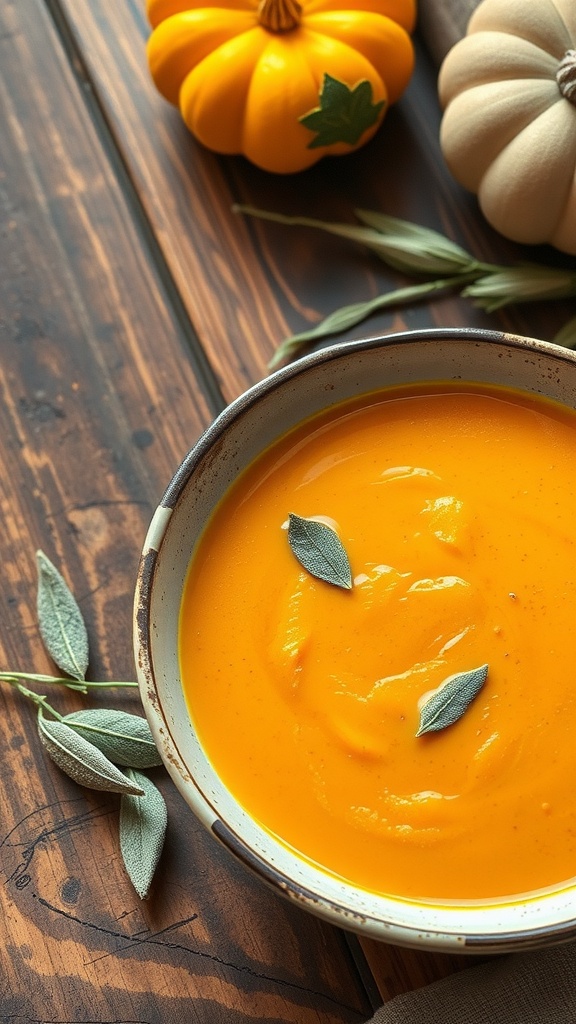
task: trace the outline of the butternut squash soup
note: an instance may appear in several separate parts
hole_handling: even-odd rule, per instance
[[[238,802],[269,832],[327,872],[372,892],[421,900],[483,900],[547,888],[576,875],[576,541],[576,414],[550,401],[499,387],[451,382],[385,390],[335,406],[299,426],[269,448],[237,480],[216,509],[194,553],[185,586],[180,623],[181,675],[191,718],[210,762]]]

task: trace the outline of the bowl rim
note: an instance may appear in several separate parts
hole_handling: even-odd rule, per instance
[[[410,342],[444,340],[487,342],[495,342],[513,349],[530,350],[550,354],[554,352],[558,358],[565,357],[567,362],[576,362],[576,353],[572,350],[551,343],[506,332],[487,329],[439,327],[401,331],[380,336],[376,335],[346,342],[336,343],[303,355],[294,361],[275,370],[267,376],[254,383],[228,404],[205,429],[183,459],[166,488],[160,503],[162,507],[173,509],[193,468],[215,441],[241,413],[255,404],[280,384],[308,373],[313,367],[345,358],[352,352],[362,352],[375,348],[382,349]]]
[[[540,353],[559,361],[576,364],[576,353],[552,343],[501,331],[470,328],[442,327],[403,331],[332,344],[303,356],[252,385],[222,410],[206,428],[184,457],[174,473],[151,520],[142,550],[134,594],[133,636],[137,677],[144,710],[164,763],[176,786],[196,816],[222,846],[278,893],[323,919],[342,928],[398,945],[433,950],[470,953],[499,953],[561,943],[576,937],[576,914],[554,924],[472,933],[459,925],[449,931],[444,927],[423,928],[343,907],[335,900],[292,879],[251,846],[229,826],[192,777],[167,724],[154,668],[152,630],[150,608],[158,558],[172,514],[196,469],[236,419],[283,383],[297,378],[319,365],[334,362],[358,352],[422,341],[494,342],[512,349]],[[412,901],[393,900],[399,907]],[[576,881],[566,888],[576,890]],[[454,912],[463,911],[460,903]],[[538,900],[537,894],[526,901]],[[280,849],[287,849],[277,840]]]

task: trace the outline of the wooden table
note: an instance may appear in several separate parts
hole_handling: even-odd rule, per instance
[[[287,178],[267,175],[238,158],[220,158],[201,150],[150,84],[143,51],[148,30],[141,0],[0,0],[0,246],[0,469],[2,512],[1,669],[53,673],[37,627],[35,550],[40,547],[62,570],[79,601],[91,638],[90,679],[132,679],[131,611],[137,564],[149,519],[174,469],[205,426],[233,397],[267,373],[267,363],[282,337],[311,325],[339,305],[368,298],[397,282],[370,254],[317,232],[257,222],[232,213],[233,202],[335,220],[351,220],[356,206],[383,210],[442,230],[483,258],[509,262],[528,255],[500,238],[479,217],[474,200],[454,185],[439,155],[435,68],[421,48],[413,84],[371,144],[357,154]],[[118,798],[79,788],[47,760],[39,741],[33,707],[5,684],[1,692],[0,866],[1,870],[0,1019],[5,1022],[33,1021],[234,1024],[251,1021],[335,1024],[364,1021],[381,1001],[457,968],[457,958],[399,950],[347,936],[272,894],[205,834],[160,768],[153,776],[168,802],[169,824],[164,854],[148,901],[138,900],[124,871],[117,841]],[[518,308],[489,317],[463,299],[448,298],[375,317],[342,338],[439,325],[495,326],[549,339],[574,312],[564,303]],[[133,690],[94,699],[139,712]],[[62,712],[86,705],[84,697],[60,691],[52,697]],[[527,254],[558,262],[554,252]]]

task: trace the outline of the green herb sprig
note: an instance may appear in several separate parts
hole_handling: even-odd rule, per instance
[[[315,228],[362,245],[372,251],[392,269],[408,275],[428,276],[434,279],[388,291],[370,300],[349,305],[336,310],[313,328],[284,339],[269,364],[270,370],[297,357],[315,340],[337,334],[359,323],[377,311],[420,301],[436,294],[455,291],[489,313],[515,303],[576,297],[576,272],[527,262],[512,266],[502,266],[477,260],[463,248],[436,231],[386,214],[360,209],[354,211],[362,224],[327,222],[308,217],[288,216],[238,204],[232,207],[235,212],[282,224]],[[553,342],[564,347],[576,347],[576,316],[556,335]]]
[[[443,730],[459,720],[482,688],[487,678],[489,666],[485,664],[478,668],[458,673],[448,677],[426,700],[421,709],[419,727],[415,736],[419,737],[427,733]]]
[[[29,688],[26,683],[59,685],[86,694],[90,689],[111,688],[136,688],[138,683],[132,681],[92,682],[85,679],[89,658],[88,634],[79,606],[61,574],[41,550],[36,555],[38,573],[37,607],[39,630],[47,650],[64,677],[22,672],[0,672],[0,681],[8,684],[36,706],[38,734],[44,749],[53,762],[78,784],[92,789],[120,794],[119,837],[122,858],[129,877],[141,899],[146,898],[162,851],[167,823],[166,805],[160,792],[142,770],[163,764],[146,719],[120,710],[101,708],[85,709],[62,715],[50,704],[45,696]]]
[[[301,565],[316,578],[347,590],[351,589],[353,584],[351,569],[347,554],[337,534],[332,528],[317,520],[289,513],[288,539],[291,550]]]

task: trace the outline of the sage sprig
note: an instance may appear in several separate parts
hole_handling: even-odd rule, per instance
[[[491,269],[491,265],[478,261],[459,245],[438,232],[395,217],[374,211],[355,209],[356,216],[365,224],[376,230],[380,240],[379,249],[374,249],[389,267],[408,274],[420,273],[445,275],[487,271]]]
[[[41,741],[53,761],[77,783],[88,788],[110,792],[126,792],[135,795],[143,795],[143,789],[135,785],[92,743],[87,740],[63,721],[46,719],[41,707],[38,716],[38,729]]]
[[[295,226],[312,227],[357,243],[373,252],[391,268],[409,273],[425,273],[449,275],[476,270],[491,270],[491,265],[478,262],[462,248],[437,232],[398,218],[372,211],[355,210],[357,217],[364,222],[363,226],[331,222],[300,216],[288,216],[235,203],[233,211],[278,223]]]
[[[126,793],[121,797],[119,827],[120,845],[123,859],[134,886],[141,899],[146,899],[163,847],[167,825],[167,811],[165,802],[160,792],[148,777],[139,772],[129,768],[126,772],[127,778],[133,786],[141,788],[143,792],[140,797]]]
[[[61,574],[43,552],[37,551],[36,558],[38,573],[37,606],[39,629],[48,653],[64,675],[56,676],[15,671],[0,671],[0,682],[6,682],[36,706],[38,732],[43,748],[54,763],[78,784],[92,789],[121,794],[121,803],[119,827],[121,851],[125,867],[135,889],[142,898],[146,896],[161,853],[166,827],[166,808],[161,794],[141,770],[157,766],[162,762],[146,719],[120,710],[99,708],[84,709],[63,715],[50,704],[45,695],[30,689],[27,683],[54,684],[85,693],[92,689],[116,687],[136,687],[138,683],[127,681],[106,683],[88,681],[85,677],[89,661],[88,633],[79,606]]]
[[[300,355],[309,344],[320,338],[339,333],[355,325],[378,311],[421,300],[433,294],[448,291],[453,285],[453,281],[450,277],[438,280],[404,287],[387,293],[381,294],[368,301],[356,303],[339,308],[314,327],[284,339],[269,364],[269,368],[272,369]]]
[[[62,719],[63,723],[88,740],[115,764],[132,768],[143,769],[159,766],[163,763],[155,744],[146,719],[120,710],[101,708],[94,708],[77,711],[67,715]]]
[[[440,731],[457,722],[463,715],[479,692],[486,680],[489,666],[485,664],[475,669],[458,673],[448,677],[432,694],[423,705],[420,710],[420,723],[416,736],[419,737],[430,732]]]
[[[463,289],[462,296],[475,299],[475,304],[489,312],[493,312],[513,302],[519,302],[539,300],[550,300],[573,296],[576,292],[576,274],[561,269],[529,264],[523,264],[519,266],[502,269],[493,268],[477,277],[475,281]]]
[[[59,571],[42,551],[36,551],[38,573],[37,608],[40,633],[45,645],[54,662],[65,672],[77,680],[84,680],[88,664],[88,635],[79,606]]]
[[[532,263],[522,263],[511,266],[501,266],[480,261],[460,246],[434,230],[374,211],[357,209],[355,213],[362,224],[344,224],[297,216],[289,216],[237,204],[232,208],[236,212],[281,224],[315,228],[357,243],[374,253],[392,269],[408,275],[431,276],[436,279],[409,286],[393,289],[365,302],[355,303],[338,309],[311,329],[291,336],[283,340],[269,364],[271,369],[296,357],[315,340],[337,334],[354,326],[379,310],[421,301],[436,293],[456,291],[490,313],[510,304],[576,297],[576,272]],[[570,321],[551,341],[566,347],[576,346],[576,319]]]
[[[352,576],[348,556],[336,532],[324,523],[290,513],[288,524],[288,539],[292,552],[303,567],[316,578],[347,590],[352,589]]]

